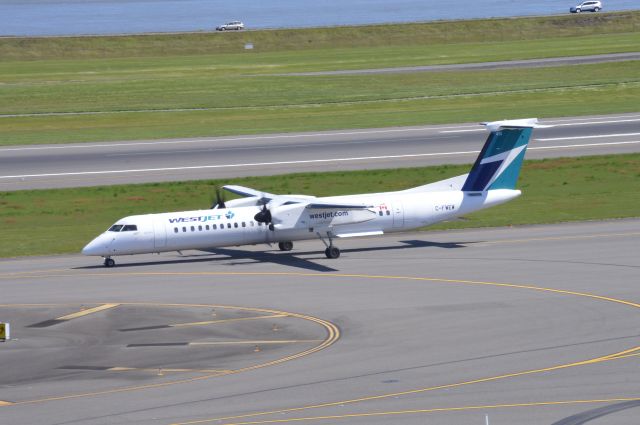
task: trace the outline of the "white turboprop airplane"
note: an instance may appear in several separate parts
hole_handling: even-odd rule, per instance
[[[340,249],[334,245],[334,238],[370,236],[413,229],[450,219],[512,200],[522,194],[515,186],[533,127],[542,127],[535,118],[484,123],[490,134],[470,173],[402,191],[327,197],[319,197],[300,195],[277,195],[239,186],[224,186],[224,189],[244,197],[216,205],[213,209],[180,212],[140,215],[122,218],[83,248],[83,255],[102,256],[106,267],[115,266],[113,256],[197,249],[206,250],[218,247],[277,243],[281,251],[290,251],[293,247],[293,241],[319,238],[324,243],[326,257],[334,259],[340,257]]]

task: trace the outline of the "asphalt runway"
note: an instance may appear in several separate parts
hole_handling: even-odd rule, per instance
[[[118,267],[106,270],[99,259],[73,255],[0,260],[0,320],[12,322],[13,339],[0,345],[0,424],[307,424],[574,425],[635,424],[640,413],[640,383],[637,365],[640,348],[640,300],[638,294],[640,263],[640,218],[613,221],[438,232],[393,234],[378,238],[341,240],[342,256],[337,260],[325,259],[320,241],[299,242],[290,254],[260,246],[204,252],[171,253],[117,258]]]
[[[486,131],[477,123],[445,125],[248,136],[191,139],[7,147],[0,149],[0,191],[120,184],[198,179],[222,179],[245,176],[282,174],[296,172],[416,167],[452,163],[472,163],[486,139]],[[640,152],[640,113],[601,116],[547,119],[540,121],[555,127],[536,130],[527,153],[527,159],[555,157]]]

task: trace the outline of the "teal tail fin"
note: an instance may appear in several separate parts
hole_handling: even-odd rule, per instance
[[[533,128],[546,126],[539,125],[537,119],[530,119],[499,121],[488,123],[483,123],[491,133],[488,137],[482,150],[475,162],[462,188],[463,191],[485,191],[495,189],[515,189],[516,184]]]

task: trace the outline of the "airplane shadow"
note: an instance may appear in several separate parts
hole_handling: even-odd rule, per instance
[[[291,267],[320,272],[332,272],[340,270],[316,262],[312,260],[326,260],[320,250],[288,252],[272,251],[247,251],[239,249],[224,248],[200,249],[207,254],[199,254],[185,255],[178,259],[119,264],[115,267],[122,268],[156,265],[187,264],[224,261],[226,265],[241,265],[261,263],[271,263]],[[463,248],[470,244],[478,243],[482,241],[466,242],[434,242],[417,240],[398,241],[403,245],[365,247],[359,248],[341,249],[341,253],[350,253],[398,250],[433,247],[443,249],[452,249]],[[105,267],[101,265],[77,267],[73,269],[99,269]],[[300,258],[308,255],[316,256],[311,258]],[[210,254],[216,254],[215,258]]]

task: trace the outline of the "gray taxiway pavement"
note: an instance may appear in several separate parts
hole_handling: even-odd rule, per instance
[[[452,163],[472,163],[486,139],[486,131],[476,123],[443,125],[247,136],[189,139],[8,147],[0,148],[0,191],[52,188],[198,179],[221,179],[252,175],[269,175],[296,172],[411,167]],[[601,116],[547,119],[540,120],[555,127],[535,130],[527,155],[528,159],[555,157],[640,152],[640,113]]]
[[[333,424],[412,424],[477,425],[486,423],[530,425],[629,424],[638,422],[640,391],[637,364],[640,347],[640,297],[640,219],[614,221],[389,235],[377,238],[339,241],[343,254],[338,260],[325,259],[320,241],[299,242],[290,254],[259,247],[221,249],[213,253],[191,252],[117,258],[118,267],[105,270],[98,259],[71,255],[0,260],[0,320],[14,321],[14,339],[0,346],[0,424],[266,424],[270,423]]]

